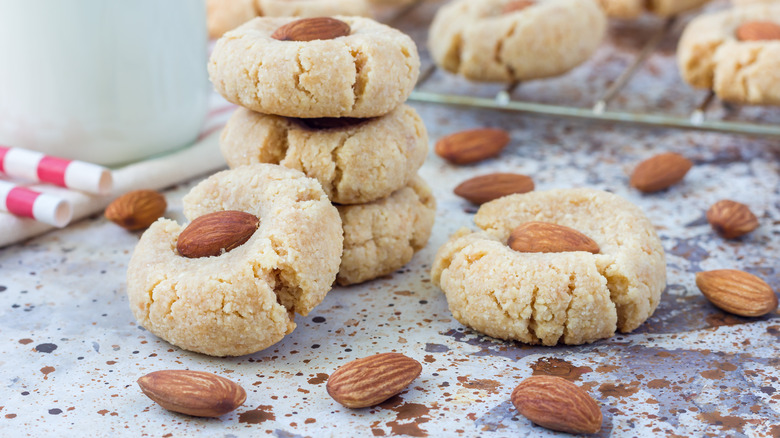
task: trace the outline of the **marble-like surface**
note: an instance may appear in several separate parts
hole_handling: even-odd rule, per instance
[[[437,221],[429,244],[404,268],[387,277],[354,287],[335,288],[308,317],[297,317],[298,328],[278,344],[252,355],[236,358],[213,358],[181,350],[139,328],[129,310],[125,293],[125,270],[139,234],[127,232],[98,216],[0,251],[0,436],[335,436],[551,436],[556,434],[533,425],[514,411],[508,396],[517,383],[533,374],[559,374],[584,387],[600,403],[605,422],[600,436],[780,436],[780,316],[777,311],[760,318],[736,318],[709,305],[694,284],[695,271],[725,268],[743,269],[762,277],[778,292],[780,280],[780,142],[724,135],[563,122],[504,113],[412,103],[423,117],[433,141],[446,134],[473,127],[496,126],[510,130],[513,141],[499,157],[473,166],[453,167],[431,153],[421,171],[438,198]],[[584,346],[539,347],[495,340],[463,327],[452,318],[442,293],[430,283],[429,270],[435,252],[459,226],[471,226],[475,208],[451,193],[456,184],[474,175],[506,170],[533,176],[538,190],[563,187],[592,187],[612,191],[639,205],[656,225],[668,257],[668,288],[656,313],[636,331]],[[200,419],[167,412],[143,395],[134,381],[153,370],[186,368],[217,373],[240,383],[249,393],[245,405],[219,419]],[[325,391],[325,380],[338,366],[353,359],[388,350],[401,352],[422,362],[424,372],[406,391],[373,409],[350,410],[334,402]],[[539,101],[585,105],[607,85],[646,35],[645,31],[625,31],[628,23],[614,23],[611,39],[592,62],[562,78],[523,85],[514,96]],[[641,71],[615,104],[626,109],[660,108],[685,114],[702,96],[679,81],[673,62],[673,42],[650,59],[651,71]],[[664,151],[677,151],[696,162],[684,182],[662,193],[643,195],[627,186],[628,175],[637,162]],[[759,218],[762,227],[742,239],[728,242],[715,235],[703,217],[710,204],[725,198],[746,202]],[[469,84],[440,72],[427,85],[444,89],[465,86],[476,93],[494,94],[496,86]],[[168,217],[181,220],[181,198],[197,180],[167,189]],[[430,2],[402,24],[422,43],[425,21],[437,2]],[[725,117],[756,117],[770,122],[779,120],[777,109],[725,108]]]

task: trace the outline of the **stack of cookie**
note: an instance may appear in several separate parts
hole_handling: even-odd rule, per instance
[[[220,142],[223,155],[231,168],[256,163],[273,163],[296,169],[319,181],[341,215],[344,232],[344,250],[337,281],[341,285],[359,283],[390,273],[406,264],[414,253],[427,243],[435,216],[435,202],[427,185],[416,175],[427,154],[428,142],[425,127],[414,109],[404,104],[416,81],[419,71],[419,59],[414,42],[401,32],[367,18],[356,17],[314,18],[303,19],[259,17],[228,33],[216,43],[209,65],[209,73],[216,90],[228,100],[241,106],[227,123]]]

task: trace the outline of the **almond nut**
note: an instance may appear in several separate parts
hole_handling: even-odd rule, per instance
[[[502,10],[502,14],[505,14],[522,10],[535,4],[536,2],[533,0],[515,0],[508,3],[504,6]]]
[[[519,384],[511,394],[511,400],[519,413],[537,425],[553,430],[576,434],[588,434],[598,432],[601,428],[602,414],[598,405],[594,399],[580,387],[563,378],[555,376],[532,376]]]
[[[528,222],[520,225],[511,232],[507,243],[509,247],[518,252],[530,252],[551,253],[581,251],[589,252],[595,254],[601,252],[598,244],[587,236],[578,231],[568,227],[552,223],[542,222]]]
[[[630,185],[645,193],[650,193],[659,191],[667,188],[681,181],[693,165],[691,161],[679,154],[670,152],[657,155],[642,162],[637,166],[632,175],[630,181]]]
[[[534,181],[529,177],[524,175],[508,173],[493,173],[472,178],[461,183],[454,190],[455,194],[475,204],[480,205],[498,198],[512,194],[525,193],[534,190]]]
[[[715,231],[723,237],[727,239],[734,239],[746,234],[756,229],[759,225],[758,219],[750,210],[747,205],[737,202],[729,200],[721,200],[710,207],[706,214],[706,218]]]
[[[383,353],[352,361],[342,366],[329,377],[326,387],[328,394],[337,402],[349,408],[360,408],[374,406],[401,392],[408,385],[421,374],[422,367],[419,362],[400,353]]]
[[[762,316],[776,309],[778,305],[778,299],[770,286],[760,278],[744,271],[723,269],[711,271],[700,272],[696,274],[696,284],[706,298],[715,306],[725,311],[739,316],[752,317]]]
[[[166,198],[161,194],[152,190],[136,190],[127,193],[115,199],[106,209],[104,215],[109,220],[128,230],[135,230],[144,229],[148,227],[165,213],[167,206]]]
[[[349,25],[343,21],[328,17],[315,17],[313,18],[305,18],[290,22],[278,28],[272,33],[271,37],[277,40],[286,41],[302,41],[327,40],[350,35],[351,29]]]
[[[183,370],[166,370],[153,372],[139,378],[137,382],[144,394],[167,410],[200,417],[218,417],[234,410],[246,401],[246,393],[242,387],[228,379],[206,372]]]
[[[217,256],[230,251],[243,244],[252,236],[259,226],[259,218],[249,213],[238,211],[229,210],[210,213],[199,217],[194,220],[180,233],[177,244],[177,250],[183,257],[194,258]]]
[[[742,41],[757,41],[780,40],[780,25],[774,22],[762,21],[754,21],[744,23],[736,29],[736,34],[737,38]]]
[[[454,164],[460,165],[473,163],[498,155],[505,146],[509,143],[510,139],[508,132],[502,129],[484,128],[459,132],[442,138],[435,144],[435,151],[437,155]]]

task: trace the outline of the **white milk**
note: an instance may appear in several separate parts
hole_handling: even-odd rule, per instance
[[[196,138],[204,120],[208,106],[207,43],[204,0],[0,0],[0,144],[37,150],[52,155],[109,165],[129,162],[185,146]]]

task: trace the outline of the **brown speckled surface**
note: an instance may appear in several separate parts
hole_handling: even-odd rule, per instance
[[[127,306],[124,277],[129,256],[138,238],[98,216],[0,251],[0,364],[3,391],[0,403],[0,436],[281,436],[554,436],[515,414],[508,397],[517,382],[533,374],[558,374],[584,387],[600,403],[604,419],[601,436],[780,436],[780,314],[751,319],[727,315],[707,303],[694,284],[695,271],[736,267],[756,274],[780,291],[780,142],[734,136],[560,122],[497,112],[414,104],[427,124],[432,139],[470,127],[497,126],[511,130],[512,142],[500,157],[473,166],[453,167],[431,153],[420,174],[432,185],[440,205],[431,242],[402,271],[360,286],[334,289],[307,318],[297,317],[298,328],[276,346],[247,357],[219,359],[179,350],[137,326]],[[656,225],[668,257],[668,288],[655,315],[636,331],[586,346],[546,348],[493,340],[460,326],[450,315],[443,294],[429,283],[429,267],[436,249],[460,226],[472,226],[474,208],[452,194],[452,189],[466,178],[494,171],[513,171],[533,176],[538,189],[587,186],[612,191],[639,205]],[[164,411],[141,393],[134,380],[152,370],[185,368],[215,372],[239,383],[248,391],[246,405],[218,419],[198,419]],[[346,361],[383,351],[399,351],[422,362],[423,373],[405,392],[374,408],[349,411],[328,397],[324,388],[328,375]],[[613,23],[610,40],[591,62],[563,78],[522,85],[514,97],[546,102],[589,106],[625,65],[658,20],[644,18],[637,30],[631,23]],[[704,95],[680,82],[673,59],[674,41],[667,41],[613,104],[618,108],[636,110],[652,108],[685,115]],[[628,189],[627,175],[638,161],[663,151],[678,151],[696,163],[682,184],[651,196]],[[703,215],[712,203],[725,198],[746,202],[758,217],[762,227],[740,240],[726,241],[714,235]],[[779,109],[715,106],[713,114],[729,118],[780,123]],[[440,90],[492,95],[500,86],[474,85],[439,72],[425,85]],[[400,25],[422,41],[425,22],[438,2],[429,2]],[[182,220],[180,199],[195,181],[167,190],[168,217]]]

